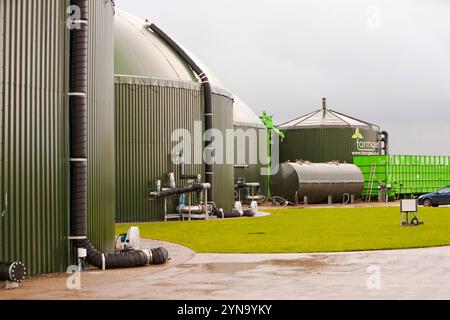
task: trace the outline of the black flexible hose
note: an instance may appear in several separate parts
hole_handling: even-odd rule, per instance
[[[236,210],[231,210],[233,211],[230,211],[218,212],[214,214],[219,218],[239,218],[241,217],[241,213],[240,212]]]
[[[88,239],[81,240],[77,240],[76,243],[77,247],[86,248],[87,252],[87,259],[88,263],[98,268],[112,269],[144,266],[148,264],[157,265],[166,263],[168,261],[169,257],[168,251],[164,248],[159,248],[144,250],[137,250],[125,251],[117,253],[102,253],[95,249]]]
[[[86,95],[88,90],[88,23],[88,0],[72,0],[71,4],[80,8],[81,14],[78,28],[71,29],[71,37],[70,60],[71,66],[70,75],[70,184],[71,236],[77,248],[85,248],[87,252],[87,261],[92,265],[98,268],[110,269],[143,266],[149,264],[164,264],[168,259],[168,253],[166,249],[162,248],[147,250],[134,250],[125,252],[106,254],[97,251],[87,238],[88,230],[88,158],[88,126],[87,99]]]
[[[205,132],[213,128],[213,116],[212,93],[211,85],[207,76],[204,72],[190,57],[184,50],[163,31],[153,24],[148,27],[155,33],[181,57],[197,75],[201,80],[204,93],[204,104],[205,112],[204,110]],[[209,161],[205,161],[205,181],[211,185],[211,187],[208,191],[208,202],[214,202],[214,192],[213,188],[214,184],[214,169],[211,159],[206,159]],[[214,151],[212,148],[212,141],[205,141],[205,150],[211,150],[211,155]]]

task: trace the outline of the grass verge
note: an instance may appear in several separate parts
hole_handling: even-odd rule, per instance
[[[268,210],[272,215],[267,217],[242,219],[183,222],[170,222],[133,224],[139,226],[142,237],[173,242],[186,246],[199,253],[293,253],[328,252],[411,248],[450,245],[450,208],[420,208],[420,219],[426,224],[416,227],[400,227],[400,216],[398,207],[374,207],[372,208],[333,208],[311,209],[286,209]],[[116,229],[117,233],[125,233],[131,224],[117,224]]]

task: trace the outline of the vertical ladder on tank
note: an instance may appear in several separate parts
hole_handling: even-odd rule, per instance
[[[377,165],[376,164],[372,164],[371,167],[370,175],[368,185],[368,191],[366,195],[366,202],[370,202],[371,200],[374,185],[374,181],[376,176]]]

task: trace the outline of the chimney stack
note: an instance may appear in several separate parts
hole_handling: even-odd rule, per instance
[[[323,111],[326,111],[327,109],[327,98],[322,98],[322,101]]]

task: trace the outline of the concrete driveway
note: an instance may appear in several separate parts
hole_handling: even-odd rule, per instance
[[[35,277],[28,280],[17,290],[0,290],[0,299],[227,299],[406,299],[450,299],[450,247],[383,251],[318,254],[196,254],[187,248],[172,244],[155,241],[145,240],[145,246],[150,247],[162,245],[169,249],[172,259],[166,266],[153,266],[124,270],[115,270],[103,272],[94,270],[81,275],[81,290],[69,290],[66,286],[67,274],[63,274]]]

